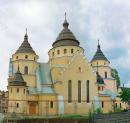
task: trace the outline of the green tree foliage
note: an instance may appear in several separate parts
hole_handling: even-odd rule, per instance
[[[128,102],[129,99],[130,101],[130,88],[128,88],[122,87],[121,90],[121,92],[119,92],[119,96],[117,96],[121,98],[121,102],[122,101],[126,103]]]
[[[120,85],[120,78],[117,70],[116,69],[112,69],[111,76],[112,74],[112,77],[116,79],[117,83],[117,87],[121,86]]]

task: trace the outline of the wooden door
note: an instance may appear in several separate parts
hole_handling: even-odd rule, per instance
[[[33,102],[29,103],[29,114],[34,115],[36,114],[36,102]]]

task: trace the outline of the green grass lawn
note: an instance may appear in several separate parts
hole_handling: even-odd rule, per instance
[[[76,114],[74,115],[63,115],[58,117],[58,119],[88,119],[88,116],[85,116]]]

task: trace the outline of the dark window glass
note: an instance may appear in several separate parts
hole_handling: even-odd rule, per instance
[[[34,62],[36,60],[35,56],[34,58]]]
[[[24,93],[25,95],[25,91],[26,91],[24,88]]]
[[[28,67],[26,65],[24,69],[24,74],[28,74]]]
[[[28,55],[25,55],[25,59],[28,59]]]
[[[16,59],[18,59],[18,56],[16,56]]]
[[[78,103],[81,103],[81,80],[78,80]]]
[[[122,106],[120,102],[120,104],[120,109]]]
[[[53,108],[53,101],[50,101],[50,108]]]
[[[64,54],[68,53],[67,52],[67,49],[64,49]]]
[[[74,49],[71,49],[71,53],[74,53]]]
[[[88,79],[87,81],[87,103],[91,102],[90,101],[90,87],[88,86],[90,86],[89,82],[90,83]]]
[[[19,107],[19,103],[17,103],[16,105],[17,109]]]
[[[105,78],[107,78],[107,72],[105,72]]]
[[[72,81],[70,79],[68,82],[68,102],[71,103],[72,101]]]

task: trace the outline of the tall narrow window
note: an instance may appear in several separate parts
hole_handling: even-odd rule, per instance
[[[74,49],[71,49],[71,53],[74,53]]]
[[[64,54],[68,53],[67,52],[67,49],[64,49]]]
[[[16,107],[19,108],[19,103],[18,104],[17,102]]]
[[[101,101],[102,108],[104,108],[104,101]]]
[[[68,82],[68,102],[71,103],[72,101],[72,81],[70,79]]]
[[[53,108],[53,101],[50,101],[50,108]]]
[[[16,59],[18,59],[18,56],[16,56]]]
[[[120,104],[120,108],[122,108],[121,102]]]
[[[107,72],[105,72],[105,78],[107,78]]]
[[[28,74],[28,67],[26,65],[24,69],[24,74]]]
[[[87,87],[87,103],[91,102],[90,101],[90,95],[89,97],[90,93],[90,90],[88,89],[90,89],[89,85],[90,87],[89,80],[87,80],[87,85],[86,83]]]
[[[78,103],[81,103],[81,80],[78,80]]]

